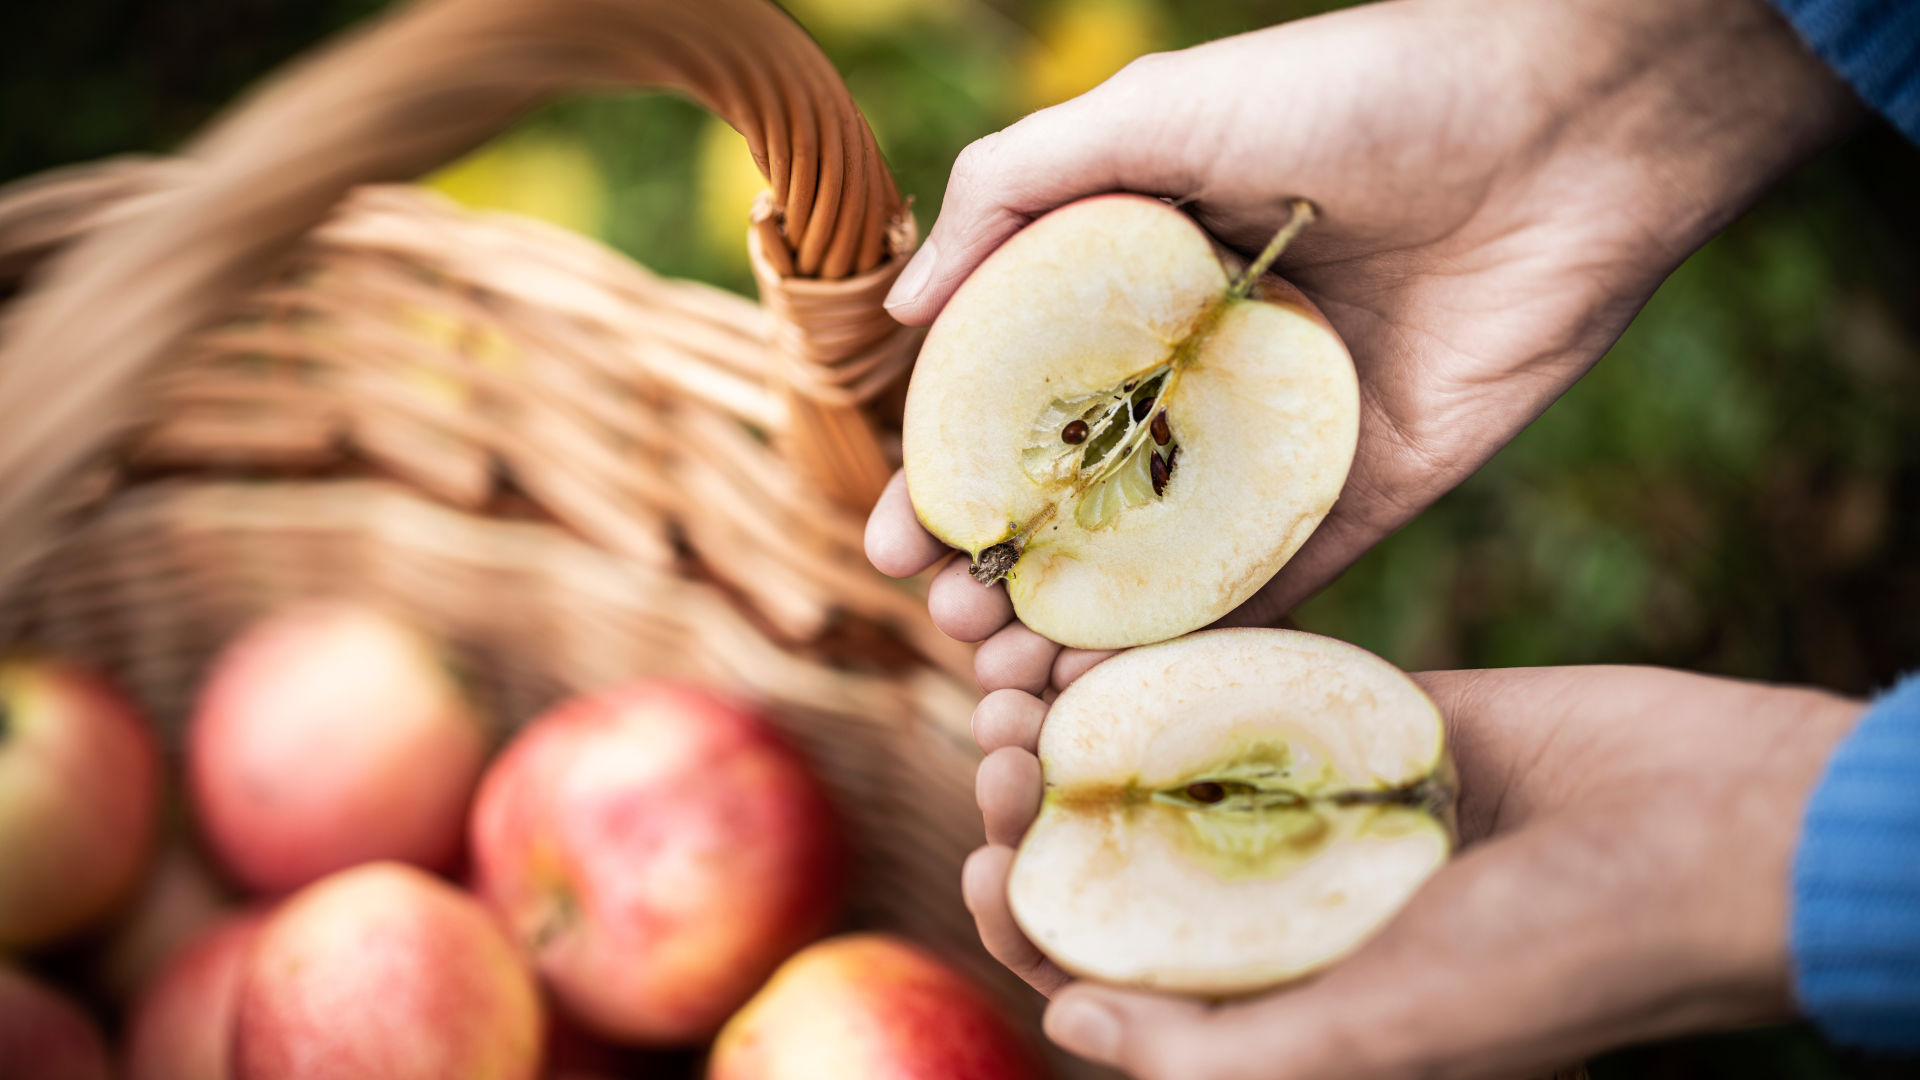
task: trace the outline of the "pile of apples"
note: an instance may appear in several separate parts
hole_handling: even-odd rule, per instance
[[[496,724],[438,643],[384,613],[333,603],[287,610],[249,628],[211,664],[182,740],[179,783],[173,783],[151,722],[102,677],[55,658],[16,656],[0,662],[0,1080],[305,1080],[497,1080],[684,1075],[701,1050],[711,1080],[767,1080],[803,1076],[1027,1080],[1043,1073],[1033,1047],[977,986],[936,956],[891,935],[850,934],[818,940],[836,926],[847,858],[828,799],[801,759],[750,709],[689,685],[640,683],[574,699],[533,720],[497,750]],[[694,1050],[674,1058],[633,1048]]]

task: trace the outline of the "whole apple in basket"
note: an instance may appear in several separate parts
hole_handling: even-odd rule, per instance
[[[790,959],[747,1006],[727,1024],[714,1046],[708,1080],[812,1080],[817,1077],[904,1078],[939,1080],[1039,1080],[1045,1073],[1035,1049],[984,992],[957,970],[918,947],[886,934],[852,934],[817,943]]]
[[[841,891],[843,851],[827,799],[796,753],[753,713],[697,688],[645,682],[563,704],[535,721],[507,748],[485,777],[475,803],[471,843],[477,890],[499,911],[532,956],[561,1008],[597,1034],[625,1042],[666,1045],[696,1042],[710,1036],[788,954],[827,928]]]
[[[97,676],[63,662],[17,657],[0,660],[0,951],[47,944],[91,924],[129,896],[151,854],[157,828],[161,768],[157,743],[145,720],[128,700]]]
[[[232,1048],[236,1080],[444,1080],[451,1078],[531,1080],[538,1072],[542,1041],[543,1012],[533,975],[487,911],[471,897],[412,867],[389,862],[365,865],[325,878],[290,897],[270,915],[254,940],[240,979]]]
[[[231,1049],[234,1027],[233,1020],[242,973],[266,914],[257,910],[232,913],[172,951],[159,972],[142,990],[127,1020],[125,1076],[130,1080],[227,1080],[231,1075]]]
[[[293,608],[250,627],[218,657],[200,696],[187,736],[189,777],[195,810],[210,846],[226,869],[243,884],[260,892],[283,893],[355,864],[391,858],[433,870],[450,870],[460,852],[466,810],[491,742],[482,714],[469,702],[444,653],[422,634],[376,611],[339,603]]]
[[[0,962],[0,1075],[9,1080],[107,1080],[110,1074],[106,1047],[96,1026],[74,1003],[20,970]]]

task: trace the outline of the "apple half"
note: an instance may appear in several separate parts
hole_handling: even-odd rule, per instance
[[[1407,675],[1362,649],[1320,636],[1285,630],[1227,628],[1122,653],[1093,668],[1059,696],[1045,720],[1038,746],[1045,788],[1041,810],[1019,847],[1011,872],[1008,897],[1016,921],[1037,947],[1071,975],[1113,984],[1217,997],[1250,993],[1308,974],[1348,954],[1394,914],[1448,857],[1452,847],[1454,780],[1439,709]]]
[[[1109,195],[1082,200],[1047,214],[1015,235],[974,271],[936,320],[919,354],[904,415],[904,462],[912,505],[929,532],[970,556],[977,580],[1006,582],[1016,613],[1027,626],[1058,643],[1083,648],[1118,648],[1164,640],[1206,625],[1245,601],[1279,570],[1325,517],[1343,486],[1357,440],[1359,399],[1352,359],[1327,320],[1296,288],[1258,270],[1311,215],[1306,204],[1251,272],[1174,205],[1141,196]]]

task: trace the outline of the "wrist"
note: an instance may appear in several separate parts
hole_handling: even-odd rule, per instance
[[[1534,59],[1533,74],[1553,87],[1564,108],[1554,131],[1569,184],[1604,184],[1616,191],[1641,239],[1641,254],[1661,276],[1744,210],[1782,176],[1846,132],[1864,112],[1855,97],[1764,0],[1572,0],[1528,12],[1527,18],[1567,20],[1551,31],[1558,44]],[[1520,8],[1541,8],[1521,0]]]

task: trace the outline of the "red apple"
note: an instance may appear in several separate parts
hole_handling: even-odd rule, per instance
[[[532,954],[561,1007],[599,1034],[633,1043],[667,1045],[699,1041],[711,1035],[788,953],[825,930],[841,894],[843,853],[826,796],[795,754],[755,715],[699,689],[665,684],[642,684],[564,704],[531,724],[489,770],[476,801],[471,838],[477,889],[503,916]]]
[[[9,1080],[108,1080],[109,1066],[106,1047],[96,1026],[79,1008],[58,993],[15,968],[0,963],[0,1075]]]
[[[127,1003],[160,972],[175,952],[238,911],[228,892],[200,852],[182,835],[187,827],[184,822],[179,825],[180,834],[165,835],[136,894],[110,924],[90,955],[89,982],[115,1003]]]
[[[757,996],[724,1027],[713,1049],[707,1080],[798,1080],[815,1077],[937,1077],[941,1080],[1037,1080],[1046,1073],[1034,1048],[978,986],[951,967],[918,948],[894,937],[862,934],[839,937],[807,948],[783,965]]]
[[[541,1006],[534,979],[484,907],[442,881],[403,864],[378,862],[333,875],[293,895],[266,920],[241,977],[233,1054],[236,1080],[435,1080],[476,1077],[492,1080],[530,1080],[538,1074],[542,1040]]]
[[[230,1080],[235,1006],[243,967],[265,916],[261,912],[244,912],[229,917],[173,953],[162,971],[142,992],[130,1015],[126,1047],[128,1080]]]
[[[158,744],[145,720],[127,699],[97,676],[60,661],[14,658],[0,661],[0,950],[44,945],[90,925],[128,897],[150,855],[156,832],[160,774]]]
[[[563,1075],[616,1075],[622,1072],[630,1051],[607,1043],[582,1030],[562,1013],[555,1010],[549,1014],[543,1065],[550,1080]]]
[[[370,861],[395,859],[433,870],[450,870],[460,851],[465,811],[490,743],[486,727],[433,644],[409,628],[371,610],[331,604],[293,609],[253,626],[221,654],[204,689],[188,732],[188,767],[196,811],[216,856],[241,883],[267,893],[287,892],[337,870]]]

